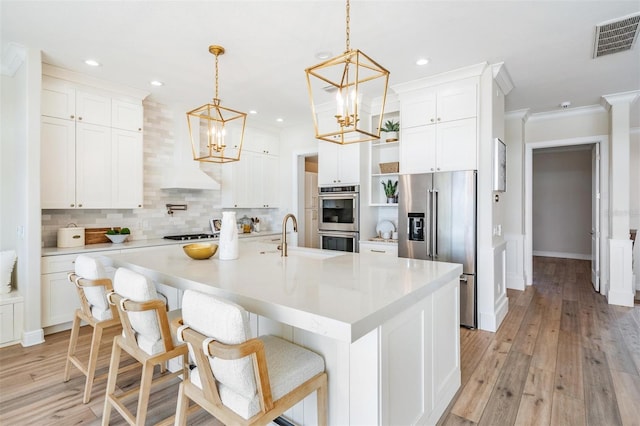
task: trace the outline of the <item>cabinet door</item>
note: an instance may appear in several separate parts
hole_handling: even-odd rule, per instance
[[[41,128],[41,205],[42,209],[55,208],[75,208],[75,122],[63,119],[47,117],[42,117]]]
[[[404,128],[415,127],[430,124],[434,124],[436,121],[436,96],[435,92],[424,92],[424,94],[420,95],[420,99],[406,102],[402,105],[400,125]]]
[[[360,149],[361,145],[357,143],[352,144],[344,145],[336,145],[337,149],[337,154],[336,161],[338,165],[338,172],[337,179],[339,184],[360,184]]]
[[[138,132],[141,132],[143,128],[143,106],[139,103],[129,102],[117,99],[112,99],[111,104],[111,126],[118,129],[127,130]]]
[[[10,304],[0,305],[0,344],[2,344],[14,340],[14,306],[11,302]]]
[[[468,119],[460,120],[438,124],[437,129],[436,155],[437,163],[437,171],[473,170],[477,169],[477,145],[476,118],[470,118]]]
[[[338,164],[337,160],[338,156],[338,146],[339,145],[324,141],[318,141],[318,185],[335,185],[338,180]]]
[[[262,201],[263,207],[274,208],[278,206],[279,202],[279,193],[278,188],[279,174],[278,172],[279,158],[272,155],[261,155],[262,173],[257,177],[260,182],[256,182],[255,186],[261,188],[262,196]]]
[[[141,133],[116,129],[112,129],[112,204],[112,208],[141,208],[143,205],[143,139]]]
[[[475,83],[458,83],[447,85],[439,90],[437,96],[437,122],[445,122],[477,116],[477,87]]]
[[[112,167],[111,128],[83,123],[77,123],[76,130],[76,193],[77,207],[84,208],[111,208]]]
[[[400,174],[406,174],[427,173],[435,171],[436,165],[435,147],[436,135],[436,126],[422,126],[408,129],[403,129],[401,139],[399,152],[400,158]]]
[[[75,89],[67,87],[61,84],[48,83],[44,82],[43,83],[41,102],[41,114],[45,116],[65,119],[70,120],[75,120],[76,116],[75,112],[76,108],[75,101]]]
[[[97,94],[88,92],[76,91],[76,109],[77,121],[104,126],[111,126],[111,98]]]
[[[80,304],[78,296],[74,286],[68,280],[67,276],[68,272],[62,272],[42,275],[41,282],[42,298],[42,327],[50,326],[72,321],[75,309],[79,308]]]

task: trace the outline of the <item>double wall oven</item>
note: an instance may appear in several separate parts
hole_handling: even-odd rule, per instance
[[[359,232],[359,186],[354,185],[350,186],[319,187],[318,207],[319,205],[318,218],[318,232],[320,243],[320,248],[334,250],[349,252],[358,252]]]

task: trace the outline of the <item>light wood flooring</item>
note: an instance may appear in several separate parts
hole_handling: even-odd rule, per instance
[[[605,298],[594,291],[590,282],[590,261],[534,257],[534,284],[523,292],[509,290],[509,312],[497,333],[461,329],[462,387],[439,422],[443,425],[477,424],[482,425],[640,425],[640,306],[629,308],[608,305]]]
[[[604,297],[594,292],[590,285],[589,261],[535,257],[534,262],[534,285],[523,292],[509,290],[509,312],[497,333],[461,329],[461,345],[462,387],[439,423],[443,425],[473,424],[492,425],[532,424],[545,425],[640,425],[640,307],[625,308],[608,305]],[[16,345],[0,350],[0,425],[41,425],[100,424],[106,381],[94,384],[91,403],[81,404],[85,377],[73,369],[71,381],[62,382],[69,331],[48,335],[44,344],[26,348]],[[174,380],[152,393],[148,423],[159,421],[175,412],[178,383]],[[201,412],[190,418],[189,425],[219,425],[208,414]],[[135,384],[139,376],[135,371],[121,376],[117,386],[124,390]],[[99,365],[107,366],[111,339],[105,339]],[[79,345],[85,351],[90,344],[90,329],[83,327]],[[118,425],[125,423],[114,410],[111,424]]]

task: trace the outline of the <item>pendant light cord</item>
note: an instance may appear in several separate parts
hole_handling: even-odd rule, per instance
[[[346,0],[346,52],[350,51],[350,1]]]
[[[219,54],[215,54],[215,95],[214,100],[219,100],[218,94],[219,89],[218,78],[218,58]]]

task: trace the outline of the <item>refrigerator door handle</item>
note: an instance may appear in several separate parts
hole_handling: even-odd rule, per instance
[[[428,213],[426,218],[425,231],[427,232],[426,241],[427,255],[427,259],[433,260],[432,253],[432,230],[431,226],[433,215],[433,190],[429,188],[427,196],[427,211]]]
[[[438,190],[434,190],[432,195],[433,199],[432,204],[432,237],[433,257],[435,261],[438,257]]]

